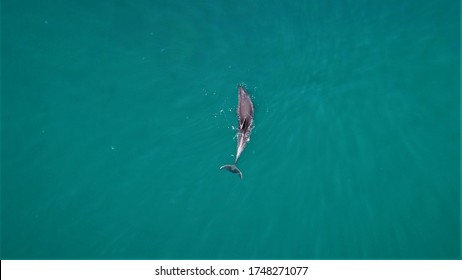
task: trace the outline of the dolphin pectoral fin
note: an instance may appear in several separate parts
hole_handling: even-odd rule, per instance
[[[236,165],[225,165],[220,167],[220,170],[225,169],[231,172],[239,175],[242,180],[243,177],[242,172],[238,169]]]

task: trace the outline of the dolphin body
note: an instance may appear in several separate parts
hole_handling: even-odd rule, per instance
[[[242,86],[238,85],[238,102],[237,111],[238,121],[237,144],[237,151],[235,160],[234,164],[221,166],[220,169],[225,169],[231,172],[239,175],[242,180],[243,177],[242,172],[237,168],[236,164],[240,156],[241,155],[250,139],[250,135],[253,128],[254,107],[249,95]]]

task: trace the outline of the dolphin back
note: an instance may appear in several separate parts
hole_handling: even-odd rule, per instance
[[[236,165],[232,164],[234,165],[225,165],[220,167],[220,170],[225,169],[231,172],[239,175],[242,180],[243,177],[242,172],[238,169]]]

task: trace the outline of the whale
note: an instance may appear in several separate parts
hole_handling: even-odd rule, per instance
[[[242,179],[243,177],[242,173],[236,165],[241,155],[250,139],[251,132],[254,126],[253,120],[254,118],[254,107],[250,96],[244,88],[240,85],[238,85],[238,94],[237,117],[238,121],[237,142],[237,148],[235,160],[233,164],[224,165],[220,167],[220,171],[224,169],[236,174]]]

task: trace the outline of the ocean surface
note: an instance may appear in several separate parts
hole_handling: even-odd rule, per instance
[[[459,1],[360,1],[356,0],[338,1],[172,1],[20,1],[4,0],[1,7],[1,259],[459,259],[461,238],[460,201],[460,32]],[[238,163],[244,179],[218,168],[235,161],[237,85],[243,84],[255,102],[255,126],[250,140]]]

